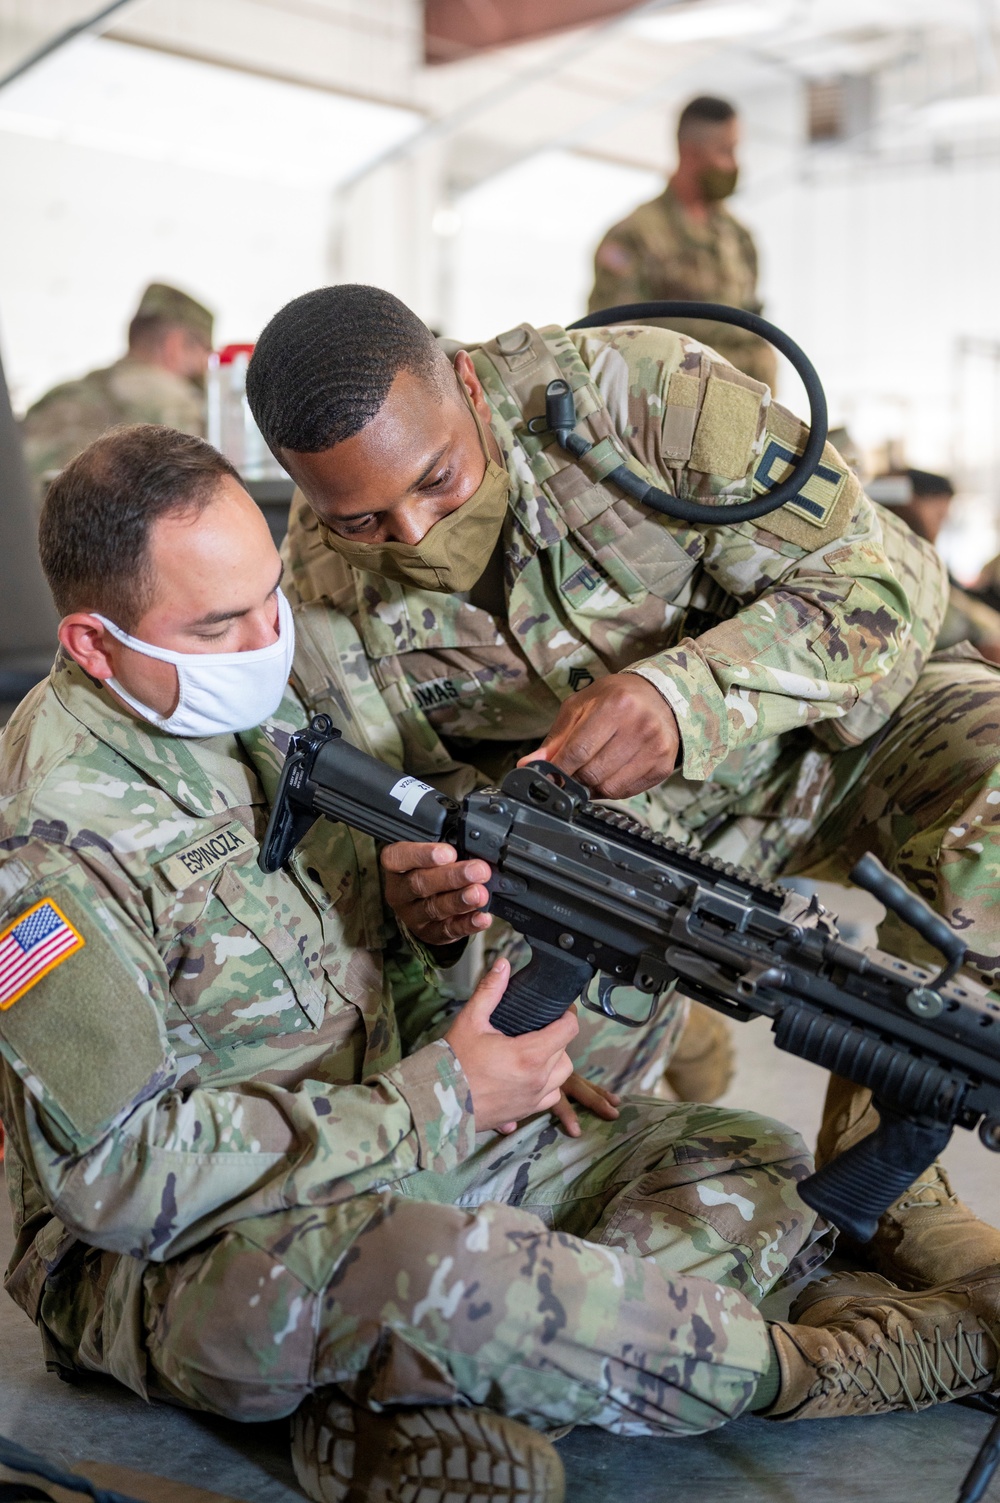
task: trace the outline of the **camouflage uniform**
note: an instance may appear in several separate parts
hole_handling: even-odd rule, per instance
[[[477,774],[493,776],[545,736],[563,699],[598,677],[627,669],[651,679],[675,709],[683,738],[679,770],[660,788],[631,802],[656,827],[776,873],[809,870],[808,856],[826,866],[870,845],[958,927],[976,924],[975,961],[988,981],[1000,974],[1000,930],[991,893],[1000,842],[978,851],[994,825],[992,707],[1000,714],[1000,678],[977,658],[956,669],[928,663],[943,613],[947,579],[938,556],[891,512],[875,506],[831,447],[800,502],[751,524],[699,528],[652,513],[596,479],[625,457],[647,477],[669,491],[709,501],[747,498],[767,477],[781,478],[805,430],[760,387],[687,338],[659,330],[533,331],[526,326],[472,352],[514,488],[504,535],[506,613],[497,616],[471,602],[352,570],[322,543],[310,509],[299,500],[285,548],[289,598],[298,599],[296,676],[311,708],[327,710],[364,747],[460,793]],[[620,1028],[583,1015],[577,1068],[607,1084],[653,1084],[657,1046],[677,1037],[667,1026],[643,1059]],[[541,410],[545,383],[559,372],[574,385],[582,432],[598,447],[580,462],[526,427]],[[907,772],[916,759],[938,790],[934,823],[917,839],[921,816]],[[887,947],[912,955],[920,942],[888,926],[882,936]],[[976,831],[960,863],[952,831],[968,819]]]
[[[758,262],[756,248],[750,232],[720,203],[711,206],[705,224],[691,220],[669,186],[657,198],[641,206],[607,232],[595,253],[595,283],[587,306],[590,312],[631,302],[664,299],[718,302],[753,312],[762,311],[757,295]],[[707,343],[746,374],[775,387],[776,358],[772,347],[759,337],[724,323],[672,319],[668,326]]]
[[[768,1337],[754,1304],[794,1264],[812,1260],[813,1218],[794,1194],[809,1160],[790,1131],[750,1115],[629,1101],[618,1123],[589,1122],[581,1139],[569,1140],[543,1115],[508,1137],[475,1133],[468,1084],[448,1045],[438,1041],[402,1059],[386,979],[394,966],[370,841],[321,823],[293,857],[290,872],[264,876],[254,859],[288,735],[302,708],[287,698],[270,726],[240,736],[183,742],[136,722],[74,666],[62,661],[14,714],[0,752],[0,1103],[9,1134],[8,1178],[17,1238],[6,1287],[40,1325],[50,1362],[112,1375],[139,1393],[251,1421],[289,1414],[313,1388],[336,1383],[363,1403],[472,1400],[546,1426],[582,1420],[625,1431],[686,1433],[711,1428],[744,1409],[767,1362]],[[56,924],[44,934],[48,966],[31,960],[38,914]],[[28,946],[11,972],[11,944]]]
[[[154,423],[205,436],[205,401],[203,391],[191,380],[128,354],[114,364],[52,388],[29,409],[21,425],[25,456],[40,497],[49,479],[95,439],[110,428],[124,424]],[[178,289],[155,282],[144,291],[135,318],[158,318],[189,330],[211,349],[213,317],[209,310]]]
[[[946,649],[967,641],[988,655],[1000,651],[1000,613],[984,601],[964,590],[953,579],[950,583],[947,611],[938,637],[938,648]]]

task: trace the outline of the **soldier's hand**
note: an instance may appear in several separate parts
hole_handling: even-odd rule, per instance
[[[523,1118],[557,1106],[563,1085],[574,1071],[566,1049],[579,1030],[574,1009],[541,1030],[511,1038],[491,1026],[490,1017],[503,995],[510,976],[510,964],[501,958],[491,967],[445,1036],[461,1065],[471,1088],[476,1130],[497,1129],[508,1132]]]
[[[400,842],[387,846],[382,852],[381,863],[385,873],[385,896],[389,905],[416,938],[429,945],[445,945],[490,927],[492,916],[482,911],[489,895],[484,884],[490,880],[491,867],[480,858],[458,862],[456,850],[448,844]]]
[[[519,767],[539,759],[547,760],[587,785],[600,798],[626,798],[658,785],[673,772],[680,746],[679,728],[673,712],[653,685],[639,675],[627,673],[605,676],[564,701],[553,725],[540,748],[519,761]]]
[[[582,1130],[573,1102],[585,1107],[605,1120],[616,1120],[619,1115],[620,1097],[603,1086],[589,1081],[575,1072],[564,1083],[559,1100],[551,1110],[569,1136],[579,1137]]]

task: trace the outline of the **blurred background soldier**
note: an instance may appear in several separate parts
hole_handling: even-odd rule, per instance
[[[883,505],[890,506],[912,530],[931,544],[935,544],[948,516],[954,496],[954,486],[946,476],[911,468],[878,476],[868,487],[868,494]],[[952,647],[967,640],[992,662],[1000,663],[1000,612],[965,590],[949,575],[950,589],[947,611],[935,645],[940,650]]]
[[[715,301],[759,313],[761,306],[757,296],[758,257],[751,233],[723,205],[735,190],[738,176],[739,121],[731,103],[702,95],[689,102],[680,114],[677,132],[678,164],[663,193],[610,229],[595,252],[595,283],[589,301],[589,311],[637,301],[667,299]],[[682,319],[670,321],[670,327],[710,345],[740,370],[774,388],[777,362],[772,347],[750,333],[720,323]]]
[[[90,443],[108,429],[122,424],[155,423],[204,437],[205,425],[204,381],[212,345],[213,313],[186,293],[161,282],[148,285],[129,326],[127,354],[110,366],[54,387],[29,409],[23,421],[24,450],[40,499],[50,479]]]

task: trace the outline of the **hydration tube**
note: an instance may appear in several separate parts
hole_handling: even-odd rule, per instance
[[[786,333],[756,314],[722,304],[668,300],[619,305],[592,313],[568,326],[571,331],[624,322],[641,322],[655,318],[700,318],[733,325],[762,337],[788,358],[804,384],[810,407],[810,433],[804,450],[787,477],[753,500],[729,504],[709,505],[674,496],[650,484],[624,463],[603,477],[614,482],[632,498],[653,509],[680,520],[716,526],[760,519],[799,495],[820,464],[828,432],[827,402],[819,376],[805,353]],[[585,456],[593,446],[575,432],[577,417],[572,389],[565,380],[555,380],[547,386],[545,427],[554,433],[560,446],[577,457]]]

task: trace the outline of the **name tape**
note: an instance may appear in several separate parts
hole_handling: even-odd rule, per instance
[[[157,864],[157,869],[175,890],[182,890],[200,878],[204,878],[253,847],[256,843],[242,824],[236,821],[221,829],[204,836]]]

